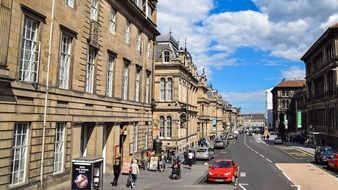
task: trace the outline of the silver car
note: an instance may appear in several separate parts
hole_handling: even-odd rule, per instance
[[[225,148],[226,146],[226,142],[221,139],[216,139],[215,141],[214,148]]]
[[[205,147],[201,147],[197,149],[196,152],[196,159],[201,160],[211,160],[211,158],[214,158],[214,152],[211,148]]]

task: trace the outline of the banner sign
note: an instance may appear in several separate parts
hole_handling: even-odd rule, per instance
[[[297,111],[296,116],[297,128],[302,128],[302,115],[301,111]]]

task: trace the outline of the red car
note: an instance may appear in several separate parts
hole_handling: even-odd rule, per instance
[[[212,182],[230,182],[234,183],[237,177],[238,173],[238,164],[231,160],[218,160],[211,166],[209,166],[209,171],[207,177],[207,181]]]
[[[330,159],[328,159],[327,164],[329,168],[334,170],[337,171],[338,169],[338,153],[335,153],[335,155],[334,153]]]

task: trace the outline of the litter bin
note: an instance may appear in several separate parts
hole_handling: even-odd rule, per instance
[[[103,158],[101,157],[79,157],[81,158],[74,159],[72,162],[72,190],[103,190]]]

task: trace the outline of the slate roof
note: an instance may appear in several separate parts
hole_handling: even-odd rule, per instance
[[[276,87],[284,88],[284,87],[288,88],[286,87],[303,87],[306,83],[306,81],[304,80],[284,80],[280,82]]]

